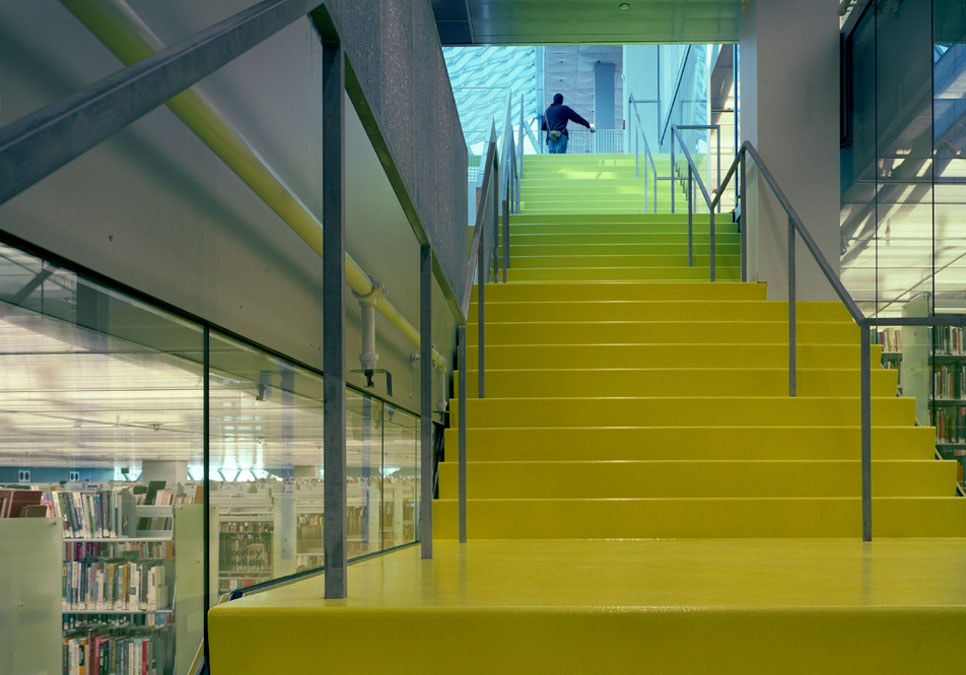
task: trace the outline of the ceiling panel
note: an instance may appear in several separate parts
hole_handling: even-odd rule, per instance
[[[738,41],[738,25],[742,0],[628,0],[624,2],[613,0],[433,0],[442,44],[493,44],[502,45],[680,43],[731,43]]]

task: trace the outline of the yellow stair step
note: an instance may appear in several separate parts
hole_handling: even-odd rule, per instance
[[[544,268],[528,269],[510,268],[507,277],[509,281],[576,280],[683,280],[703,281],[710,278],[708,267],[694,266],[695,267],[679,266],[649,267],[612,267]],[[716,267],[716,277],[724,281],[736,281],[740,279],[740,268],[720,265]]]
[[[855,497],[861,494],[861,466],[859,460],[779,460],[539,461],[467,462],[467,495],[474,499],[511,498],[632,498],[695,497]],[[872,462],[873,496],[955,496],[956,461],[921,460],[877,461]],[[458,466],[456,462],[440,463],[439,494],[440,499],[456,499],[458,495]]]
[[[467,499],[467,535],[469,539],[562,538],[679,538],[862,537],[861,500],[857,497],[703,498],[516,499],[475,499]],[[872,537],[966,537],[966,499],[954,497],[874,497],[872,504]],[[434,502],[434,536],[444,540],[457,538],[457,499],[439,499]]]
[[[565,321],[575,318],[585,322],[604,321],[787,321],[788,302],[725,300],[664,300],[642,301],[631,300],[581,301],[538,301],[500,302],[487,297],[485,311],[487,325],[503,322]],[[843,304],[834,302],[798,302],[796,306],[797,319],[801,321],[840,321],[852,323],[852,319]],[[478,317],[478,303],[472,302],[469,308],[468,321],[476,324]]]
[[[499,427],[467,429],[467,458],[475,462],[490,461],[673,460],[677,459],[710,460],[822,459],[855,460],[861,455],[860,429],[857,424],[836,426],[712,426],[703,423],[699,415],[682,426],[659,425],[647,426],[629,425],[610,427],[591,426],[577,427]],[[898,459],[932,459],[935,455],[935,428],[908,426],[872,426],[872,455],[875,460]],[[458,460],[458,438],[456,411],[450,418],[454,428],[445,429],[446,464]]]
[[[656,364],[670,368],[718,368],[725,364],[735,368],[779,368],[788,366],[788,346],[783,344],[728,344],[722,343],[701,345],[699,350],[695,345],[669,344],[557,344],[503,345],[485,344],[485,368],[501,369],[551,369],[565,366],[569,368],[649,368]],[[802,344],[797,347],[797,366],[805,369],[858,367],[860,352],[859,344]],[[467,364],[478,364],[478,344],[467,345]],[[871,348],[871,362],[876,369],[880,368],[881,347],[876,345]]]
[[[570,321],[550,322],[486,322],[484,339],[487,345],[560,344],[599,344],[605,342],[636,344],[672,343],[692,346],[696,353],[706,343],[788,344],[788,321],[698,321],[694,320],[612,321],[583,322],[575,313]],[[799,344],[859,344],[861,330],[853,323],[840,321],[830,322],[799,321],[796,327],[796,339]],[[479,329],[478,323],[469,323],[467,327],[467,345],[477,344]]]
[[[859,397],[736,397],[664,397],[487,398],[467,400],[467,413],[470,427],[502,427],[557,426],[563,427],[641,425],[681,426],[691,423],[713,426],[806,426],[851,425],[859,423]],[[914,423],[915,399],[878,397],[871,400],[872,424],[889,426]],[[458,414],[458,400],[452,398],[449,409],[453,415]]]
[[[788,393],[789,376],[787,367],[744,369],[724,368],[700,369],[672,368],[550,369],[513,369],[505,370],[487,369],[485,375],[486,395],[491,397],[654,396],[780,396]],[[803,396],[860,395],[860,373],[856,363],[855,369],[797,369],[797,393]],[[897,395],[898,371],[877,369],[871,372],[872,395],[882,397]],[[478,371],[469,369],[467,379],[467,395],[474,399],[478,391]],[[454,376],[457,387],[460,375],[457,371]]]
[[[732,282],[697,282],[688,284],[656,281],[576,281],[564,280],[526,283],[492,283],[485,286],[486,301],[582,301],[627,300],[646,301],[657,300],[765,300],[765,284]],[[472,299],[476,300],[478,296],[478,286],[472,288]]]

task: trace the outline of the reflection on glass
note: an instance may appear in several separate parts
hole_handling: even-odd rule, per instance
[[[417,533],[420,466],[419,443],[419,421],[416,417],[387,405],[384,430],[385,448],[383,527],[384,547],[388,548],[414,541]]]
[[[280,358],[213,332],[209,339],[210,415],[210,454],[209,469],[211,504],[216,507],[217,526],[212,530],[217,553],[217,585],[219,594],[321,566],[323,484],[322,479],[322,379]]]
[[[4,639],[35,644],[45,635],[63,638],[49,650],[37,644],[38,658],[51,658],[68,673],[82,666],[95,673],[112,661],[126,667],[135,654],[144,668],[161,673],[185,673],[202,638],[203,594],[203,508],[200,486],[187,469],[202,457],[203,405],[202,330],[11,248],[0,245],[0,391],[4,400],[0,410],[0,511],[4,532],[19,537],[18,564],[2,565],[3,587],[34,589],[21,598],[34,620],[29,633],[20,634],[4,616]],[[48,665],[24,664],[15,672],[55,672]],[[32,526],[19,521],[35,518],[42,526]],[[4,602],[0,615],[16,605]]]

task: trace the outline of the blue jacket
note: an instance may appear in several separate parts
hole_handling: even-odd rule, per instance
[[[567,129],[567,124],[568,120],[589,128],[591,124],[565,104],[552,104],[547,108],[543,118],[541,130],[546,131],[551,131],[558,130],[563,132],[563,135],[569,136]]]

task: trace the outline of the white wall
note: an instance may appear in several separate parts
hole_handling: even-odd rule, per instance
[[[839,217],[840,210],[839,151],[839,47],[838,0],[751,0],[740,21],[740,74],[741,138],[754,144],[834,270],[838,275],[840,250]],[[787,220],[782,209],[760,182],[756,184],[749,175],[749,278],[767,282],[769,299],[787,298]],[[831,299],[837,297],[800,241],[797,258],[798,299]]]

